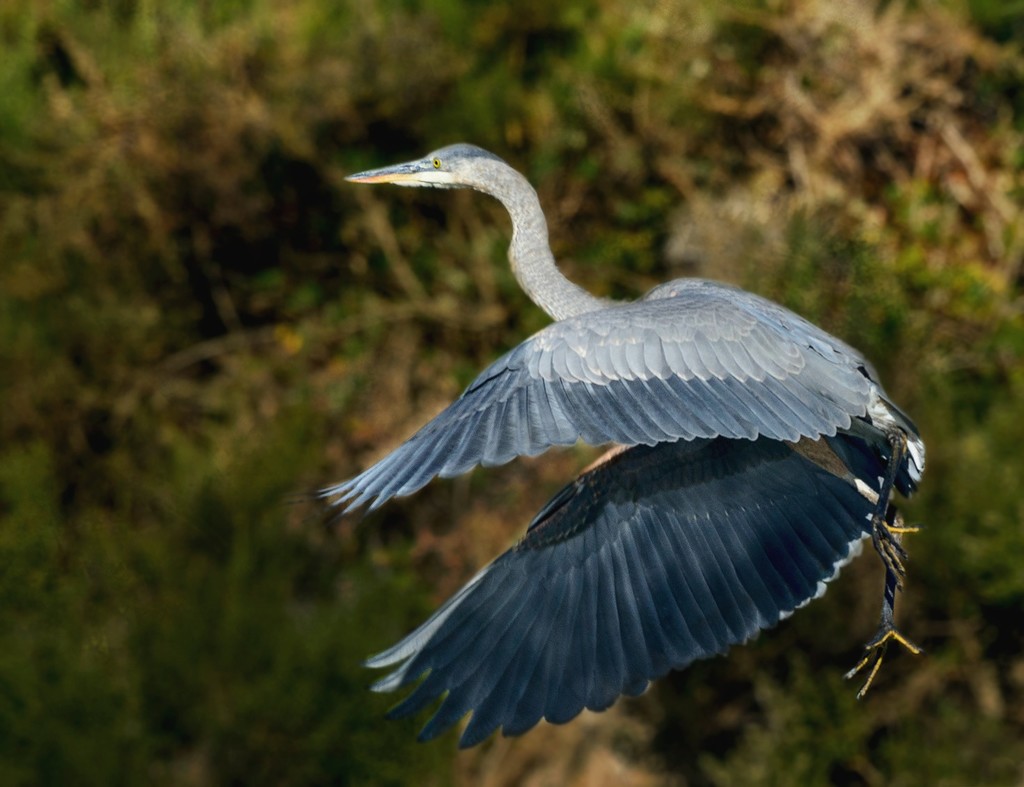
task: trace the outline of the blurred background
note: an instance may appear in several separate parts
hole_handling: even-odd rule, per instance
[[[1024,5],[1004,0],[837,2],[830,0],[579,0],[498,4],[471,0],[49,0],[5,0],[0,18],[0,784],[494,785],[1018,785],[1024,783],[1024,221]],[[920,493],[902,509],[923,532],[910,538],[909,586],[898,607],[902,628],[928,651],[919,659],[894,650],[865,701],[843,677],[876,627],[883,572],[873,555],[852,563],[825,596],[755,642],[658,682],[643,698],[459,754],[454,732],[427,746],[413,741],[422,718],[388,723],[382,716],[396,698],[371,694],[361,659],[391,644],[520,534],[538,508],[594,454],[581,447],[438,483],[365,519],[331,521],[301,496],[368,466],[456,396],[482,366],[548,322],[519,291],[505,261],[510,225],[498,203],[474,193],[354,187],[341,178],[358,169],[406,160],[456,140],[482,144],[524,171],[540,192],[563,271],[596,294],[630,298],[669,278],[696,274],[729,281],[780,301],[865,351],[928,441],[928,468]]]

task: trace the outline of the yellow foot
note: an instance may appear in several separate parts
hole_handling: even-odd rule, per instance
[[[899,631],[892,627],[884,627],[874,639],[865,645],[865,655],[860,662],[845,675],[845,679],[851,679],[859,672],[869,664],[872,664],[867,679],[857,694],[857,699],[862,699],[869,689],[880,668],[890,641],[894,641],[901,645],[913,655],[919,655],[923,652],[921,648],[903,636]]]

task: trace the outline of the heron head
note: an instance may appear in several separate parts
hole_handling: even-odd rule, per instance
[[[345,178],[350,181],[360,183],[391,183],[396,185],[413,187],[456,188],[464,187],[484,189],[488,182],[487,171],[494,162],[505,164],[499,157],[474,145],[461,143],[448,146],[432,152],[420,159],[354,174]]]

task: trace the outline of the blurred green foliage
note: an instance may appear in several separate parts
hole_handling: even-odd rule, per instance
[[[605,741],[632,783],[740,784],[1016,784],[1024,771],[1024,496],[1024,380],[1021,15],[1002,2],[837,4],[822,0],[521,3],[513,7],[453,0],[150,2],[143,0],[11,0],[0,9],[0,783],[505,784],[560,763],[560,783],[583,778],[596,741]],[[904,627],[929,650],[923,659],[894,656],[863,703],[840,678],[873,628],[881,576],[870,558],[849,567],[827,596],[754,644],[671,677],[606,721],[607,735],[583,733],[583,722],[454,756],[453,736],[425,747],[414,743],[415,724],[383,721],[390,699],[371,694],[361,659],[397,639],[515,535],[581,458],[572,451],[434,486],[362,523],[325,523],[315,507],[288,499],[355,472],[424,421],[499,353],[546,323],[519,291],[504,259],[509,229],[500,208],[472,194],[357,190],[341,181],[347,171],[411,157],[460,139],[491,147],[528,173],[549,212],[554,249],[568,274],[598,293],[628,298],[669,277],[696,274],[735,281],[789,305],[867,352],[892,393],[919,421],[930,451],[925,484],[905,512],[926,529],[914,539]]]

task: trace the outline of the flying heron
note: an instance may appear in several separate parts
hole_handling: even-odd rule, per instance
[[[870,536],[886,568],[880,628],[847,678],[868,667],[860,697],[871,684],[891,641],[919,652],[894,626],[894,603],[904,575],[902,534],[910,531],[891,503],[894,490],[910,496],[925,469],[925,447],[913,422],[888,398],[872,366],[858,351],[790,311],[757,295],[713,281],[683,278],[656,287],[634,303],[598,299],[565,278],[556,266],[540,201],[527,179],[500,158],[476,146],[457,143],[417,160],[348,176],[351,182],[439,188],[470,188],[489,194],[506,207],[514,228],[508,256],[519,284],[555,321],[489,366],[452,404],[391,453],[354,478],[322,490],[322,496],[344,511],[378,507],[390,498],[412,494],[432,480],[578,442],[616,446],[546,503],[517,544],[484,568],[413,633],[365,663],[394,670],[372,687],[387,692],[422,681],[389,715],[402,718],[442,699],[419,738],[431,739],[472,712],[459,746],[474,746],[500,727],[505,735],[522,734],[540,721],[567,722],[584,709],[605,710],[621,695],[639,695],[653,679],[744,642],[824,593],[825,587]]]

